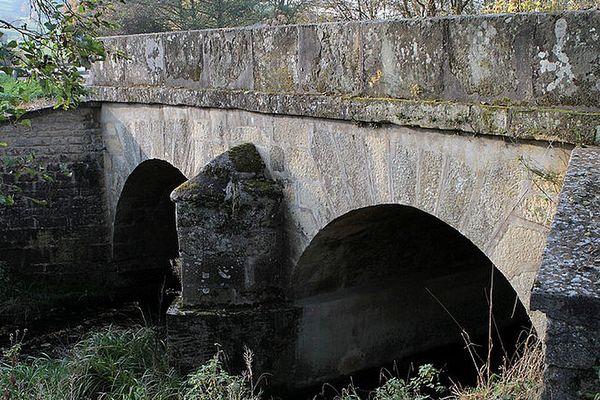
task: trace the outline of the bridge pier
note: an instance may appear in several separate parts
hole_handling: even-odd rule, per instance
[[[264,175],[265,166],[254,145],[244,144],[233,148],[215,159],[204,168],[200,174],[175,189],[170,197],[176,204],[182,287],[181,297],[169,308],[167,318],[170,347],[182,370],[190,370],[206,362],[217,350],[215,343],[231,357],[234,368],[246,346],[255,352],[258,371],[273,370],[275,359],[281,360],[294,333],[297,316],[296,310],[286,302],[281,286],[283,237],[282,226],[282,186]]]
[[[532,309],[543,311],[547,315],[548,325],[546,333],[545,384],[542,400],[572,400],[591,397],[600,392],[600,383],[596,369],[600,367],[600,190],[600,149],[596,147],[575,148],[572,152],[567,173],[550,233],[539,273],[532,293],[531,302]]]

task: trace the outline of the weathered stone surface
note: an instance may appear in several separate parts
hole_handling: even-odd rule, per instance
[[[549,193],[541,176],[559,176],[564,173],[569,153],[568,147],[535,145],[520,142],[508,143],[493,138],[451,134],[428,129],[413,129],[387,125],[359,125],[345,122],[267,115],[238,111],[184,107],[105,104],[102,115],[107,135],[114,135],[111,126],[129,126],[121,134],[131,136],[117,141],[128,147],[108,147],[107,158],[112,161],[106,172],[109,193],[116,193],[116,200],[121,190],[120,181],[125,179],[140,156],[140,149],[127,143],[142,143],[142,158],[166,159],[182,171],[198,171],[213,158],[249,137],[268,163],[269,173],[283,184],[286,236],[286,270],[291,270],[300,255],[317,232],[334,219],[351,210],[368,205],[395,203],[411,205],[431,213],[460,231],[491,257],[502,239],[506,243],[514,243],[513,232],[506,235],[504,223],[515,218],[526,219],[543,232],[555,209],[549,203],[538,203],[543,190]],[[516,252],[519,257],[499,257],[496,266],[518,287],[519,297],[528,299],[530,289],[520,273],[520,265],[538,270],[520,257],[539,257],[539,254]],[[171,133],[168,127],[175,123],[181,127],[180,138],[170,146],[191,142],[189,137],[196,137],[194,146],[186,147],[187,156],[173,159],[171,149],[165,150],[162,144]],[[424,154],[435,155],[436,163],[425,162]],[[131,121],[145,121],[139,127]],[[109,210],[117,203],[109,202]],[[502,254],[511,254],[509,249]]]
[[[390,123],[396,125],[494,135],[520,139],[545,140],[581,144],[600,143],[600,112],[552,108],[512,106],[491,106],[479,104],[433,101],[363,98],[328,95],[286,94],[224,90],[198,90],[194,89],[139,87],[118,87],[96,86],[92,98],[103,102],[155,104],[212,108],[236,109],[268,114],[347,120],[377,124]]]
[[[369,65],[370,70],[366,71],[364,93],[381,97],[386,97],[412,99],[425,99],[440,98],[443,91],[443,69],[448,54],[440,49],[444,47],[445,20],[441,19],[420,20],[416,19],[397,20],[362,26],[364,33],[378,32],[377,38],[379,42],[364,42],[366,50],[375,47],[379,52],[377,59],[378,63],[374,65]]]
[[[31,127],[10,123],[0,124],[0,141],[8,143],[8,147],[0,149],[0,157],[25,157],[36,153],[34,164],[42,167],[49,180],[40,177],[30,178],[25,174],[17,178],[7,170],[0,170],[1,191],[11,193],[6,185],[15,184],[22,190],[13,206],[0,206],[0,317],[0,321],[21,322],[38,317],[62,302],[77,301],[85,302],[108,295],[110,286],[108,282],[113,270],[109,262],[110,246],[105,209],[101,129],[98,120],[99,108],[91,106],[69,111],[44,110],[26,115],[31,121]],[[34,202],[29,199],[44,201],[46,205]]]
[[[353,23],[345,24],[326,24],[301,26],[297,28],[299,33],[298,50],[299,63],[298,72],[301,93],[334,93],[352,95],[359,95],[362,75],[361,55],[362,49],[359,30],[361,25]]]
[[[538,104],[562,104],[580,107],[585,106],[597,107],[600,102],[600,32],[598,32],[598,16],[600,12],[590,13],[583,12],[563,13],[558,13],[538,18],[534,39],[534,48],[533,61],[534,69],[533,82],[535,99]]]
[[[600,181],[598,173],[600,169],[600,150],[593,148],[574,148],[560,198],[558,208],[549,234],[542,264],[532,296],[534,307],[547,313],[549,317],[569,322],[598,327],[600,321],[595,316],[600,315],[600,271],[597,252],[600,245]]]
[[[298,26],[291,26],[289,27],[278,27],[253,31],[253,48],[255,59],[254,77],[255,81],[254,86],[256,90],[268,92],[275,92],[292,93],[297,91],[299,78],[298,57]]]
[[[181,185],[172,192],[171,199],[177,204],[177,222],[182,270],[181,275],[182,284],[181,303],[185,306],[224,304],[231,305],[264,302],[279,298],[281,282],[282,238],[281,188],[279,184],[266,178],[264,174],[265,166],[254,145],[244,144],[233,148],[215,159],[204,168],[200,174]]]
[[[350,96],[365,96],[428,100],[442,99],[460,102],[481,101],[491,104],[498,101],[557,106],[574,106],[596,108],[600,101],[599,52],[596,28],[600,20],[600,11],[586,11],[555,14],[534,14],[446,17],[441,18],[278,27],[264,27],[127,36],[106,39],[108,47],[124,50],[129,59],[99,63],[93,68],[95,85],[125,87],[167,84],[172,87],[219,88],[253,90],[282,93],[332,93]],[[181,60],[190,64],[185,67],[176,67],[169,60]],[[202,42],[191,46],[190,41]]]
[[[507,99],[530,102],[535,102],[532,93],[531,43],[538,17],[534,14],[518,14],[520,15],[478,16],[452,19],[448,21],[448,52],[447,56],[449,68],[445,69],[444,86],[444,98],[453,99],[457,97],[488,101],[492,99]]]
[[[543,259],[531,297],[532,308],[543,311],[549,320],[547,331],[547,348],[544,399],[578,399],[586,392],[595,393],[600,390],[594,369],[600,360],[600,281],[600,267],[598,253],[600,246],[600,154],[599,148],[577,148],[573,150],[561,193],[558,208],[548,237]]]
[[[221,349],[228,355],[229,367],[238,373],[246,368],[242,356],[247,348],[254,353],[253,369],[257,376],[267,372],[274,380],[274,387],[281,383],[282,373],[293,358],[293,343],[296,333],[299,310],[295,307],[284,304],[280,305],[241,307],[227,309],[219,308],[186,308],[175,302],[169,309],[167,315],[168,343],[169,352],[181,370],[189,373],[212,358]]]

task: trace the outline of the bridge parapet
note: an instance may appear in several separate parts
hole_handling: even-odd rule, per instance
[[[363,22],[179,32],[105,38],[108,47],[123,52],[126,58],[98,63],[93,68],[95,99],[103,101],[151,103],[237,109],[274,114],[298,115],[370,122],[378,122],[526,138],[591,144],[600,140],[596,132],[600,123],[600,42],[596,28],[600,23],[600,11],[432,18],[428,19]]]

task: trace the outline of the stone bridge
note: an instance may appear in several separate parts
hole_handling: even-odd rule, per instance
[[[526,14],[196,31],[105,38],[107,46],[125,56],[94,65],[92,99],[77,111],[35,114],[32,128],[6,126],[13,152],[41,149],[48,163],[68,162],[79,167],[71,178],[58,180],[65,188],[40,218],[24,223],[25,210],[4,211],[3,245],[8,263],[17,260],[32,275],[51,280],[57,272],[72,292],[84,265],[93,288],[133,296],[153,294],[173,263],[181,279],[181,295],[168,312],[171,345],[183,367],[193,367],[213,353],[216,341],[237,357],[245,343],[255,350],[262,369],[275,372],[274,381],[302,387],[385,364],[399,358],[461,341],[463,331],[474,338],[487,337],[490,301],[500,335],[513,338],[520,328],[531,326],[547,341],[545,399],[572,399],[597,386],[591,368],[600,364],[599,335],[600,150],[600,11],[555,14]],[[81,237],[75,251],[65,255],[63,250]],[[70,238],[66,241],[41,234],[45,231]],[[79,212],[65,221],[60,218],[75,209]],[[95,206],[91,222],[85,208]],[[45,191],[32,184],[32,194]]]

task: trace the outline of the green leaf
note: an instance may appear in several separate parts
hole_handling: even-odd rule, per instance
[[[4,148],[8,147],[8,143],[4,142],[0,142],[0,148]]]
[[[44,200],[32,198],[31,200],[34,204],[39,205],[47,206],[46,205],[48,204],[47,200]]]
[[[6,195],[0,194],[0,205],[5,206],[11,206],[15,204],[14,197],[11,195]]]
[[[20,124],[27,127],[31,128],[32,124],[31,125],[31,120],[29,119],[23,119],[19,121]]]

